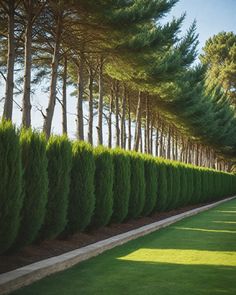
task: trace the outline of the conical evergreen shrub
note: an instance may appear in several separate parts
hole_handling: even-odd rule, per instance
[[[156,200],[155,211],[163,212],[166,207],[167,197],[167,169],[164,160],[156,160],[157,164],[156,168],[157,170],[157,198]]]
[[[83,231],[89,224],[93,215],[95,206],[95,196],[94,192],[95,188],[94,185],[95,163],[94,156],[92,146],[84,142],[77,141],[73,143],[72,153],[73,151],[71,178],[69,198],[68,219],[68,223],[66,231],[71,234],[79,231]]]
[[[48,163],[46,155],[46,139],[43,135],[28,129],[22,129],[20,135],[20,141],[22,152],[22,161],[24,173],[23,177],[24,185],[24,200],[21,212],[21,220],[18,235],[14,247],[19,248],[31,244],[35,240],[40,229],[44,221],[48,194],[48,182],[47,165]]]
[[[0,253],[2,253],[9,249],[13,243],[17,235],[20,223],[20,213],[22,206],[23,201],[22,186],[22,176],[21,153],[19,138],[14,126],[10,122],[3,120],[0,124]]]
[[[113,162],[112,155],[109,149],[104,147],[100,146],[94,149],[95,165],[95,207],[94,214],[92,222],[92,226],[96,227],[103,226],[107,225],[111,218],[113,211],[113,183],[114,175]]]
[[[143,216],[148,216],[153,210],[156,204],[157,194],[157,169],[156,165],[157,165],[155,160],[152,156],[146,155],[144,157],[143,155],[144,161],[145,183],[146,192],[145,193],[145,200],[144,207],[142,213]]]
[[[143,157],[139,155],[140,154],[134,152],[130,152],[131,175],[130,179],[131,183],[131,188],[130,193],[129,204],[128,217],[131,218],[136,218],[140,216],[144,207],[145,201],[145,180],[144,165],[144,161]]]
[[[47,144],[48,171],[49,187],[48,196],[48,200],[46,208],[46,212],[44,222],[40,234],[39,239],[52,239],[58,236],[64,229],[67,223],[67,217],[68,199],[70,179],[71,163],[72,153],[71,144],[66,136],[51,136]]]
[[[112,153],[114,168],[113,194],[113,210],[112,221],[120,223],[127,217],[128,211],[130,192],[130,158],[127,153],[120,149],[113,149]]]

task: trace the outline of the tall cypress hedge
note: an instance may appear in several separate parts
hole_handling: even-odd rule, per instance
[[[145,201],[145,184],[144,163],[144,159],[139,154],[134,152],[130,152],[131,175],[130,179],[131,183],[131,186],[129,202],[128,217],[131,218],[136,218],[140,216],[144,207]]]
[[[145,196],[145,200],[144,207],[142,213],[143,216],[148,216],[153,210],[156,204],[157,194],[157,169],[156,164],[157,166],[155,159],[151,156],[145,155],[147,156],[143,156],[144,158],[144,166],[146,189]]]
[[[165,210],[167,199],[167,184],[168,186],[167,179],[167,170],[166,165],[164,160],[157,160],[157,198],[155,208],[155,210],[161,212]]]
[[[64,229],[66,225],[67,221],[68,196],[69,190],[70,179],[71,163],[72,153],[71,144],[66,136],[51,136],[47,144],[48,172],[49,185],[48,198],[46,209],[45,219],[39,237],[41,239],[52,239],[58,236]]]
[[[92,226],[95,227],[104,226],[108,224],[111,218],[113,211],[113,183],[114,175],[113,162],[112,155],[109,149],[104,147],[100,146],[94,149],[95,165],[95,195],[96,197],[94,214],[92,222]]]
[[[68,217],[68,224],[66,230],[70,234],[74,233],[78,231],[83,231],[89,224],[91,220],[94,210],[95,206],[94,181],[95,167],[95,163],[93,151],[92,147],[88,144],[84,142],[79,142],[77,141],[73,143],[72,152],[73,153],[72,162],[71,178],[69,198]]]
[[[22,176],[21,153],[19,138],[14,126],[10,122],[3,120],[0,124],[0,253],[2,253],[8,249],[13,243],[16,237],[20,223],[20,213],[22,205],[23,200],[22,187]]]
[[[173,197],[174,191],[174,187],[173,182],[174,184],[173,173],[173,166],[170,161],[166,161],[166,168],[167,186],[167,200],[164,206],[163,210],[165,211],[170,209],[172,204]]]
[[[113,149],[112,153],[114,168],[113,194],[113,208],[112,221],[120,223],[127,217],[128,211],[130,192],[130,158],[128,154],[121,149]]]
[[[168,205],[168,209],[172,210],[178,207],[178,204],[180,196],[180,185],[181,187],[180,178],[180,173],[179,166],[178,164],[174,162],[172,166],[173,167],[172,170],[173,183],[172,184],[172,194],[171,201]]]
[[[179,165],[180,177],[180,195],[178,203],[178,207],[184,206],[185,205],[185,201],[187,197],[188,191],[188,186],[186,173],[187,173],[185,166],[182,164]]]
[[[24,185],[24,200],[21,212],[21,222],[17,238],[14,247],[22,247],[26,245],[30,245],[35,239],[43,223],[46,210],[48,187],[48,182],[47,165],[48,163],[46,155],[46,140],[43,135],[28,129],[22,129],[20,136],[20,140],[22,151],[22,161],[24,173],[23,177]]]

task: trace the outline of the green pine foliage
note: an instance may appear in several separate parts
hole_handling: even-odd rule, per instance
[[[145,181],[146,184],[145,201],[144,207],[142,213],[143,216],[148,216],[153,210],[156,204],[157,194],[157,169],[156,164],[157,166],[155,159],[151,156],[145,155],[147,156],[143,156],[144,160]]]
[[[72,154],[70,141],[68,140],[66,136],[51,136],[48,142],[47,147],[48,169],[49,190],[48,193],[48,202],[46,208],[46,213],[44,223],[39,236],[40,239],[52,239],[58,236],[64,229],[66,225],[67,221],[68,198],[70,179],[71,163]]]
[[[156,160],[157,162],[157,198],[155,208],[156,211],[160,211],[160,212],[164,211],[166,207],[167,197],[167,185],[168,187],[167,178],[167,166],[164,160]]]
[[[13,243],[16,237],[20,223],[20,213],[22,205],[23,200],[22,187],[22,175],[21,152],[19,137],[16,132],[15,128],[10,122],[3,120],[0,124],[0,253],[2,253],[8,249]]]
[[[128,217],[129,218],[138,218],[142,212],[145,202],[145,187],[146,189],[145,182],[144,161],[143,157],[139,155],[140,154],[134,152],[130,152],[131,175],[130,180],[130,186],[131,186],[129,202]]]
[[[69,198],[68,217],[68,224],[66,230],[67,233],[72,234],[78,231],[83,231],[90,223],[92,216],[94,212],[95,204],[94,183],[95,165],[95,161],[92,146],[84,142],[77,141],[73,143],[72,152],[73,153],[72,162],[71,178]]]
[[[24,195],[24,200],[21,212],[21,222],[17,238],[14,247],[19,248],[31,244],[35,240],[44,220],[46,210],[46,206],[48,198],[48,180],[47,167],[48,163],[46,153],[46,140],[43,135],[29,129],[22,129],[20,135],[20,141],[22,152],[23,178],[24,183],[23,187]]]
[[[94,149],[95,165],[95,195],[96,197],[94,214],[92,224],[92,226],[97,227],[104,226],[108,224],[111,218],[113,211],[113,181],[114,177],[113,160],[112,154],[109,149],[104,147],[100,146]]]
[[[120,223],[127,217],[128,211],[130,192],[130,157],[127,153],[120,149],[113,149],[112,154],[114,167],[114,171],[113,194],[113,210],[112,221]]]

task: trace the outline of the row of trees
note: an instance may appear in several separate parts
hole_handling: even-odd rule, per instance
[[[12,120],[14,94],[22,92],[22,126],[31,127],[32,93],[40,82],[48,84],[48,104],[45,110],[40,108],[43,118],[43,130],[49,139],[56,102],[62,106],[62,132],[67,134],[67,89],[70,84],[77,88],[76,137],[94,144],[94,122],[97,118],[97,144],[106,144],[110,147],[114,144],[121,147],[158,155],[173,159],[221,169],[229,169],[231,165],[222,164],[222,158],[232,158],[235,154],[236,139],[234,135],[236,130],[235,112],[231,102],[228,98],[228,92],[234,93],[235,88],[231,84],[227,89],[223,87],[226,74],[216,81],[214,68],[217,62],[212,67],[211,56],[207,50],[215,40],[210,40],[201,59],[206,66],[190,67],[197,55],[196,48],[198,43],[195,23],[190,27],[185,36],[180,37],[179,32],[185,15],[164,24],[162,19],[178,1],[174,0],[93,1],[9,0],[2,0],[0,4],[1,21],[0,28],[1,73],[6,85],[4,101],[3,117]],[[232,48],[235,38],[234,34],[222,34],[222,42],[229,39],[228,48]],[[234,54],[230,51],[228,64],[232,65],[231,74],[235,71]],[[107,123],[107,144],[104,138],[104,123]],[[86,137],[84,124],[85,116],[88,124],[88,133]],[[88,101],[88,115],[84,110],[84,101]],[[209,79],[205,79],[206,68]],[[23,77],[20,69],[24,69]],[[227,69],[223,73],[230,73]]]
[[[0,201],[0,253],[17,250],[32,243],[55,238],[59,236],[64,237],[92,228],[96,228],[107,225],[113,222],[120,223],[130,219],[147,216],[155,212],[163,212],[190,205],[212,201],[235,194],[236,188],[235,175],[210,169],[196,167],[178,162],[166,160],[143,154],[119,149],[109,149],[101,146],[94,148],[90,145],[82,141],[70,142],[66,136],[51,136],[47,142],[45,136],[30,129],[16,130],[9,121],[3,121],[0,125],[0,182],[1,186]]]

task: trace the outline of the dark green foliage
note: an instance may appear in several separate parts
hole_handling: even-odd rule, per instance
[[[113,211],[112,220],[118,223],[122,222],[126,217],[128,213],[129,200],[130,194],[130,159],[129,155],[120,149],[113,149],[112,154],[114,167],[114,171],[113,194]]]
[[[144,167],[145,175],[146,191],[145,196],[146,194],[144,207],[142,213],[143,216],[148,216],[153,210],[156,204],[157,194],[157,173],[156,162],[154,158],[150,156],[144,156]]]
[[[131,154],[130,152],[131,173],[131,188],[129,202],[129,206],[128,217],[131,218],[135,218],[139,217],[144,207],[145,201],[145,183],[144,164],[144,160],[138,153],[132,152]]]
[[[16,133],[15,129],[10,122],[2,121],[0,124],[0,253],[2,253],[8,249],[12,244],[16,237],[20,222],[20,212],[22,205],[23,198],[22,189],[22,176],[21,153],[20,145],[19,141],[19,137]]]
[[[201,172],[199,168],[198,170],[197,166],[194,170],[193,168],[193,188],[192,199],[191,203],[194,204],[200,203],[199,202],[201,194]]]
[[[71,234],[77,231],[82,231],[89,225],[94,211],[95,205],[94,184],[95,164],[93,151],[91,146],[84,142],[74,142],[72,150],[73,152],[71,178],[69,198],[68,217],[68,223],[66,231]]]
[[[185,201],[185,205],[191,204],[192,202],[194,186],[193,175],[192,168],[189,166],[186,167],[187,184],[187,191]]]
[[[161,160],[157,160],[157,197],[155,209],[158,211],[164,211],[165,207],[166,207],[167,197],[167,184],[168,186],[167,179],[167,170],[165,162]]]
[[[168,210],[171,205],[173,194],[173,172],[172,163],[171,165],[170,161],[166,161],[167,164],[166,169],[167,185],[167,199],[166,203],[164,207],[164,211]]]
[[[71,144],[68,140],[66,136],[51,136],[48,142],[47,147],[48,169],[49,188],[48,195],[48,201],[46,209],[46,213],[44,223],[40,233],[40,238],[47,239],[51,239],[57,237],[64,229],[66,225],[67,221],[68,196],[69,190],[70,179],[71,163],[72,153],[71,148]]]
[[[178,204],[180,196],[180,172],[179,168],[177,164],[173,163],[172,172],[173,181],[172,186],[172,194],[171,201],[168,205],[168,208],[170,209],[174,209],[179,206],[178,205]]]
[[[184,206],[186,198],[187,198],[188,190],[188,186],[186,173],[187,173],[186,169],[184,165],[180,164],[179,166],[180,174],[180,195],[178,203],[178,207]]]
[[[20,141],[22,152],[22,163],[24,172],[23,176],[24,186],[24,200],[21,212],[21,222],[17,238],[13,248],[22,247],[26,245],[30,245],[35,239],[43,223],[46,210],[48,187],[48,182],[47,165],[48,163],[46,155],[46,140],[44,136],[29,129],[28,130],[22,129],[20,136]]]
[[[94,149],[95,165],[96,166],[95,171],[95,195],[96,199],[95,204],[95,209],[92,224],[95,227],[104,226],[108,224],[111,218],[113,210],[113,181],[114,173],[112,155],[109,150],[101,146]]]

